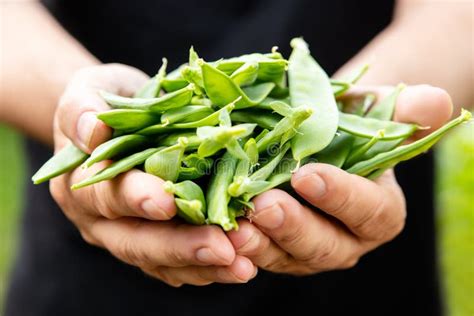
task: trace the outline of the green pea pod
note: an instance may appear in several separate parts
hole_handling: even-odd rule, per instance
[[[351,85],[350,83],[343,81],[331,79],[330,81],[334,96],[337,97],[342,95],[347,91],[350,89]]]
[[[72,144],[68,144],[59,151],[45,163],[42,166],[32,177],[33,184],[39,184],[49,180],[55,177],[68,172],[74,169],[84,162],[87,159],[88,155]]]
[[[179,198],[190,201],[193,200],[197,200],[201,202],[202,207],[201,209],[204,214],[206,213],[206,203],[205,199],[204,194],[200,186],[193,182],[188,180],[189,181],[184,181],[177,183],[173,183],[170,181],[166,181],[163,185],[164,190],[169,193],[175,195]]]
[[[193,98],[191,100],[191,104],[194,105],[201,105],[209,107],[212,107],[212,101],[207,98],[200,96],[193,96]]]
[[[344,113],[339,113],[339,129],[353,135],[365,138],[371,138],[375,136],[379,130],[385,130],[384,136],[379,140],[392,140],[401,138],[405,139],[421,128],[415,124],[408,124],[391,121],[378,120],[373,118],[361,117],[357,115]]]
[[[124,158],[113,163],[104,169],[100,171],[91,177],[87,178],[82,181],[71,186],[71,189],[74,190],[103,181],[109,180],[124,172],[128,171],[134,167],[141,164],[149,157],[161,149],[159,148],[150,148],[145,150]]]
[[[300,38],[296,38],[291,41],[293,51],[289,60],[289,67],[288,71],[290,83],[290,93],[291,105],[294,107],[306,106],[310,107],[314,110],[312,115],[302,123],[297,134],[291,140],[293,156],[297,161],[323,150],[332,140],[337,130],[339,113],[328,76],[315,60],[311,56],[307,44]]]
[[[377,133],[373,138],[366,142],[358,146],[355,146],[350,153],[347,158],[344,164],[343,168],[346,169],[353,165],[354,164],[360,161],[364,154],[380,141],[381,138],[383,138],[385,131],[381,130],[377,132]]]
[[[234,71],[230,77],[234,82],[236,84],[241,87],[251,85],[256,81],[258,74],[259,66],[257,62],[246,62],[240,67],[236,70]]]
[[[213,163],[213,159],[205,157],[205,158],[201,157],[196,153],[192,153],[194,154],[190,154],[183,158],[183,163],[185,167],[181,166],[179,170],[179,174],[178,179],[180,181],[187,180],[191,180],[199,178],[209,173]]]
[[[193,180],[198,179],[204,176],[206,174],[202,172],[202,171],[195,167],[186,167],[180,166],[179,170],[178,181]]]
[[[156,98],[131,98],[119,96],[105,91],[100,91],[100,94],[111,107],[117,109],[132,109],[149,110],[153,112],[161,113],[167,110],[184,106],[190,103],[192,97],[195,89],[194,84],[190,84],[181,89]]]
[[[251,109],[253,110],[240,110],[232,112],[230,116],[232,121],[236,122],[245,123],[254,123],[261,127],[265,129],[273,129],[277,123],[281,120],[281,116],[268,111],[257,110]]]
[[[254,106],[258,104],[266,98],[275,85],[274,83],[268,82],[259,84],[242,89],[226,74],[206,63],[202,63],[201,67],[203,78],[204,86],[207,94],[212,103],[218,106],[223,106],[235,100],[240,97],[239,101],[236,104],[236,109]]]
[[[161,82],[161,85],[164,90],[169,93],[172,92],[179,90],[185,87],[189,84],[181,75],[181,70],[187,65],[183,64],[174,70],[169,73]]]
[[[133,97],[136,98],[154,98],[158,96],[161,88],[161,83],[165,76],[166,76],[167,60],[166,58],[162,58],[162,65],[159,69],[156,75],[146,82],[145,85],[136,92]]]
[[[350,153],[355,138],[353,135],[343,132],[338,132],[335,136],[331,142],[326,148],[319,152],[315,156],[316,160],[321,163],[331,164],[340,168],[343,166],[347,158]]]
[[[119,130],[123,132],[132,132],[146,127],[156,123],[160,121],[160,116],[155,113],[146,110],[124,109],[118,109],[114,110],[111,110],[97,114],[99,115],[96,116],[108,126],[114,129]]]
[[[336,80],[332,79],[330,80],[333,91],[335,97],[341,96],[342,95],[351,88],[351,86],[357,82],[367,71],[369,68],[369,64],[365,64],[360,67],[356,69],[347,76],[343,78],[340,80]]]
[[[216,172],[212,174],[208,188],[206,197],[207,203],[207,208],[208,222],[212,224],[218,224],[226,231],[239,228],[234,221],[233,223],[229,215],[228,206],[230,199],[227,189],[232,180],[235,170],[237,162],[237,159],[227,151],[222,157],[222,158],[216,165]]]
[[[470,112],[463,109],[461,115],[446,124],[442,127],[425,137],[419,140],[407,145],[400,146],[388,152],[381,153],[368,160],[357,163],[348,169],[347,172],[363,176],[368,176],[372,174],[372,178],[379,175],[382,172],[375,172],[378,170],[385,170],[393,167],[401,161],[405,161],[425,152],[431,147],[445,134],[450,130],[464,122],[471,120],[472,116]]]
[[[177,133],[172,133],[167,135],[162,138],[159,139],[157,143],[160,146],[164,146],[166,147],[175,145],[178,141],[180,137],[184,137],[187,139],[188,143],[187,142],[186,150],[188,150],[197,149],[198,147],[202,141],[196,134],[195,132],[175,132]]]
[[[185,137],[181,137],[175,145],[165,148],[155,153],[146,159],[144,167],[146,172],[154,175],[159,177],[164,180],[174,181],[178,180],[179,170],[188,141]]]
[[[139,135],[125,135],[114,138],[100,145],[93,151],[88,159],[84,162],[83,167],[89,167],[98,162],[108,159],[110,159],[116,156],[130,151],[130,150],[138,148],[150,142],[147,137]]]
[[[177,215],[182,218],[187,222],[191,224],[198,225],[205,225],[206,223],[205,216],[202,209],[202,205],[201,201],[197,200],[188,200],[177,198],[175,198],[175,202],[178,209]]]
[[[165,124],[155,124],[135,132],[135,134],[144,135],[157,135],[165,133],[169,133],[174,132],[186,130],[186,128],[181,128],[177,126],[173,125],[169,125],[168,123],[163,123]]]
[[[271,110],[272,110],[272,104],[277,101],[280,102],[282,102],[290,106],[290,97],[280,98],[267,97],[260,103],[251,109]]]
[[[198,63],[199,57],[196,51],[195,51],[193,46],[191,46],[189,52],[189,56],[188,65],[192,67],[198,67]]]
[[[406,87],[404,84],[399,84],[394,90],[394,91],[385,98],[378,104],[370,109],[366,115],[366,117],[382,120],[386,120],[388,121],[392,120],[393,114],[395,110],[396,102],[397,99],[402,90]]]
[[[200,105],[190,105],[182,107],[168,110],[161,115],[161,123],[167,123],[171,124],[178,123],[194,122],[204,118],[210,115],[214,112],[212,108],[208,106]]]
[[[272,173],[281,161],[290,147],[290,144],[285,144],[285,145],[281,147],[278,154],[274,157],[266,164],[252,174],[249,178],[253,181],[262,180],[266,180]]]

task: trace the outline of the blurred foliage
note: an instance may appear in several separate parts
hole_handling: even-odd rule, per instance
[[[437,146],[437,209],[438,215],[437,222],[439,234],[443,287],[449,315],[455,316],[474,315],[474,165],[474,124],[471,123],[457,129]],[[0,311],[2,311],[5,289],[17,245],[17,230],[22,198],[24,181],[30,178],[25,174],[22,144],[19,136],[6,127],[0,126],[0,167],[0,229]]]

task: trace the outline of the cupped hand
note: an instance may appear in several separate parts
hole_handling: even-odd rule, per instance
[[[172,219],[176,212],[173,196],[165,192],[163,188],[164,181],[154,176],[135,169],[121,175],[109,181],[102,182],[74,191],[70,190],[71,185],[80,181],[107,166],[111,162],[103,161],[86,170],[80,168],[50,181],[50,189],[54,198],[65,214],[76,226],[85,240],[89,243],[106,249],[118,258],[173,286],[179,286],[183,284],[204,285],[215,282],[230,283],[239,283],[246,282],[257,274],[256,268],[249,259],[236,254],[229,240],[222,230],[215,226],[194,226]],[[97,146],[111,137],[113,131],[96,118],[96,114],[109,108],[98,94],[99,89],[130,97],[147,80],[147,76],[135,68],[118,64],[111,64],[85,68],[77,72],[70,82],[61,98],[55,117],[55,149],[59,150],[70,141],[89,154]]]
[[[239,220],[240,230],[227,233],[237,254],[250,258],[255,265],[268,271],[298,275],[314,274],[323,271],[349,268],[355,265],[361,256],[396,237],[404,227],[406,212],[404,195],[395,178],[393,170],[389,170],[374,181],[349,173],[330,165],[318,163],[311,163],[300,168],[292,177],[291,184],[297,193],[313,207],[304,206],[287,193],[276,189],[264,193],[254,199],[255,211],[250,222],[246,220]],[[442,89],[422,85],[409,87],[402,91],[397,101],[395,116],[395,120],[402,122],[416,123],[422,126],[431,126],[430,130],[419,131],[411,140],[421,137],[437,129],[449,119],[452,113],[452,105],[449,95]],[[368,89],[381,95],[387,92],[387,88],[373,88]]]

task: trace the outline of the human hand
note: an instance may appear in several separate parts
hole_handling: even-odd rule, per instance
[[[247,281],[257,274],[256,268],[249,259],[235,254],[233,247],[223,231],[216,226],[194,226],[170,219],[177,213],[173,196],[165,192],[162,185],[164,181],[154,176],[135,169],[121,175],[109,181],[102,182],[74,191],[69,190],[71,185],[78,182],[103,168],[110,163],[103,161],[84,171],[79,168],[69,173],[51,180],[50,189],[54,198],[65,214],[76,226],[85,240],[89,243],[106,249],[118,258],[173,286],[185,284],[203,285],[215,282],[230,283],[241,283]],[[96,118],[96,113],[108,109],[108,106],[97,93],[100,89],[126,96],[132,95],[146,81],[147,76],[135,68],[118,64],[111,64],[84,68],[75,74],[61,98],[55,117],[55,149],[59,150],[70,141],[87,153],[112,136],[112,130]]]
[[[291,185],[299,195],[316,209],[303,205],[287,193],[276,189],[264,193],[254,199],[255,211],[250,222],[246,220],[239,220],[240,230],[227,233],[237,254],[248,257],[257,266],[268,271],[298,275],[307,275],[329,270],[346,269],[354,266],[362,255],[391,240],[401,232],[405,224],[406,210],[403,193],[396,181],[393,170],[389,170],[374,181],[348,173],[331,165],[316,163],[311,163],[300,168],[292,177]],[[449,95],[443,90],[428,85],[409,87],[402,91],[397,101],[395,121],[416,123],[422,126],[430,126],[432,129],[420,131],[412,137],[411,141],[435,130],[451,117],[452,105]],[[380,96],[387,92],[387,88],[371,88]]]

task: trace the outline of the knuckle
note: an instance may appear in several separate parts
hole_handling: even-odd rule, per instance
[[[301,244],[305,238],[304,229],[304,225],[302,221],[298,221],[290,228],[292,229],[288,229],[282,233],[282,235],[278,238],[281,242],[290,246],[297,246]]]
[[[244,255],[255,255],[264,252],[270,245],[270,239],[268,238],[260,238],[260,237],[257,233],[253,233],[247,241],[237,249],[236,249],[239,254]]]
[[[145,268],[154,266],[150,263],[152,262],[150,258],[146,252],[140,250],[140,249],[136,244],[133,239],[126,237],[121,238],[115,251],[116,256],[128,263],[132,264],[136,266]],[[114,252],[113,250],[110,251]]]
[[[353,225],[353,229],[360,233],[361,235],[370,239],[381,240],[386,233],[386,224],[389,219],[390,215],[386,210],[385,203],[385,198],[382,196],[374,206],[364,213],[365,215],[361,217],[359,221]]]
[[[327,240],[318,244],[312,252],[306,257],[300,259],[299,261],[305,265],[309,266],[313,269],[317,269],[321,267],[325,267],[332,266],[337,259],[338,243],[336,238],[328,238]]]
[[[359,261],[359,257],[350,257],[341,263],[339,267],[344,270],[353,268],[357,265]]]

